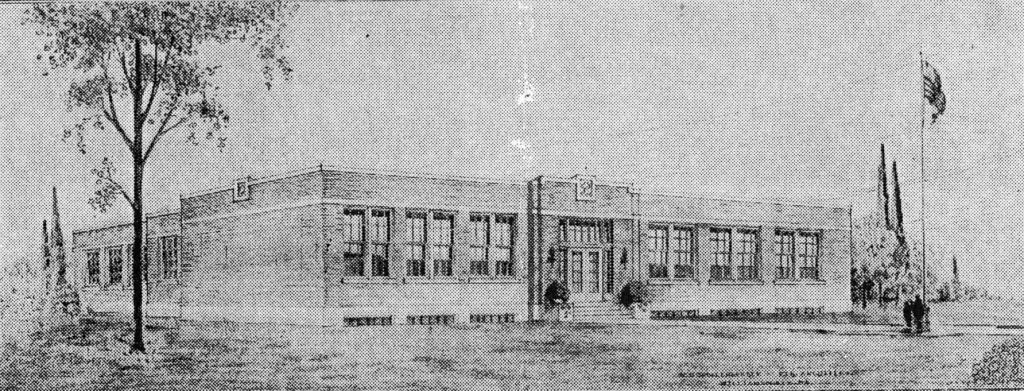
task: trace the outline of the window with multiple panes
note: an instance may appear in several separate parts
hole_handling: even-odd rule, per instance
[[[508,277],[515,276],[515,272],[513,252],[514,251],[515,217],[510,215],[497,215],[494,220],[493,233],[491,236],[492,242],[492,256],[495,267],[494,275],[499,276]]]
[[[433,262],[433,276],[453,276],[453,270],[452,261],[453,255],[454,217],[452,214],[438,212],[433,214],[431,230],[431,245],[432,247],[431,258]]]
[[[738,239],[737,259],[738,263],[736,268],[737,280],[757,280],[760,278],[759,267],[758,231],[754,230],[742,229],[737,231]]]
[[[158,242],[161,265],[163,269],[163,278],[168,279],[174,279],[178,278],[179,250],[179,236],[167,236],[159,238],[159,242]]]
[[[669,261],[668,238],[669,226],[653,225],[648,228],[649,271],[650,278],[669,278]]]
[[[612,241],[612,224],[609,220],[566,219],[559,220],[559,239],[564,242],[583,243],[608,243]]]
[[[369,225],[368,223],[371,251],[371,275],[375,277],[386,277],[390,275],[389,270],[390,224],[390,211],[384,210],[372,210],[370,214]]]
[[[108,269],[108,284],[113,285],[122,284],[123,262],[123,252],[122,248],[118,247],[116,248],[111,248],[107,249]]]
[[[426,235],[427,227],[427,214],[420,212],[412,212],[407,215],[407,231],[409,242],[407,246],[408,250],[406,264],[406,272],[407,276],[418,277],[426,276],[426,257],[427,239]]]
[[[712,280],[727,280],[732,279],[731,267],[732,263],[732,253],[731,230],[724,228],[712,228],[710,231],[711,236],[710,238],[713,255],[712,263],[710,271]]]
[[[364,276],[364,271],[363,263],[365,251],[365,232],[364,221],[365,211],[358,209],[347,209],[342,212],[340,224],[342,241],[342,260],[343,274],[347,276]]]
[[[694,239],[692,227],[661,225],[650,225],[648,232],[650,262],[649,269],[651,278],[694,279],[696,274],[694,247],[693,243]]]
[[[87,267],[87,284],[92,285],[98,285],[100,282],[100,251],[90,251],[86,253]]]
[[[799,278],[804,279],[819,279],[819,234],[815,233],[800,233],[798,247],[799,250],[798,255],[800,268],[799,273]]]
[[[775,234],[775,250],[777,262],[775,277],[778,279],[795,279],[795,236],[794,232],[790,231],[777,230]]]
[[[477,276],[485,276],[489,274],[488,250],[489,241],[490,220],[488,215],[472,214],[470,217],[470,274]]]
[[[673,277],[679,279],[691,279],[696,278],[696,258],[694,252],[694,240],[693,229],[690,227],[673,227],[670,244],[674,263],[675,261]]]

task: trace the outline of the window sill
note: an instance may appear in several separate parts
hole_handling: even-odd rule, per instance
[[[412,284],[456,284],[462,282],[458,278],[454,277],[438,277],[434,278],[428,277],[407,277],[403,279],[403,283]]]
[[[710,285],[762,285],[765,283],[761,280],[709,280],[708,283]]]
[[[518,284],[524,282],[524,280],[519,278],[511,277],[488,277],[480,276],[478,277],[472,277],[468,278],[467,283],[476,284]]]
[[[654,285],[700,285],[699,281],[696,279],[675,279],[657,278],[653,278],[649,280],[649,284]]]
[[[341,283],[346,284],[395,284],[399,283],[399,279],[388,277],[367,277],[352,276],[348,277],[341,277]]]
[[[826,281],[822,280],[810,279],[796,280],[798,279],[785,279],[781,280],[775,280],[773,284],[780,285],[825,285]]]

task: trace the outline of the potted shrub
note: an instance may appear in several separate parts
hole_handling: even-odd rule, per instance
[[[625,307],[629,308],[632,312],[634,319],[641,320],[649,320],[649,315],[648,306],[651,301],[651,294],[648,286],[638,281],[632,281],[623,286],[619,298],[619,303]]]
[[[549,308],[551,308],[557,311],[557,320],[562,321],[570,321],[572,317],[570,309],[569,298],[570,293],[568,288],[563,282],[556,280],[549,284],[544,293],[545,302]]]

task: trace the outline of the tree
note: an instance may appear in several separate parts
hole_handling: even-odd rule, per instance
[[[217,87],[213,78],[220,67],[200,55],[205,48],[237,42],[249,43],[264,65],[262,69],[268,90],[277,74],[286,79],[292,72],[282,52],[285,46],[281,33],[286,21],[295,8],[280,1],[221,2],[152,2],[37,4],[27,9],[25,23],[32,26],[45,41],[37,60],[45,60],[53,71],[60,71],[71,79],[67,93],[68,112],[79,115],[63,135],[65,140],[75,136],[77,149],[85,155],[87,135],[110,135],[124,142],[132,167],[132,183],[128,190],[115,179],[115,164],[105,156],[100,167],[93,170],[98,188],[89,203],[95,208],[105,212],[117,198],[125,198],[133,213],[134,239],[132,245],[132,295],[134,330],[132,350],[144,353],[142,304],[143,264],[144,171],[157,146],[175,130],[185,132],[189,141],[197,145],[202,138],[222,149],[227,139],[221,135],[230,118],[216,95]]]

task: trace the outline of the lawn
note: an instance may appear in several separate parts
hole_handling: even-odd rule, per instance
[[[930,338],[895,335],[854,335],[741,329],[715,325],[689,326],[649,325],[607,326],[549,323],[438,326],[330,327],[182,322],[179,327],[150,329],[152,353],[144,360],[124,356],[129,325],[115,320],[85,320],[76,325],[34,333],[29,341],[6,343],[0,362],[0,388],[81,389],[125,388],[132,389],[297,389],[336,388],[435,389],[554,388],[589,389],[688,388],[731,386],[775,389],[785,384],[814,388],[887,387],[970,387],[972,365],[994,346],[1011,339],[1005,336],[942,336]]]

